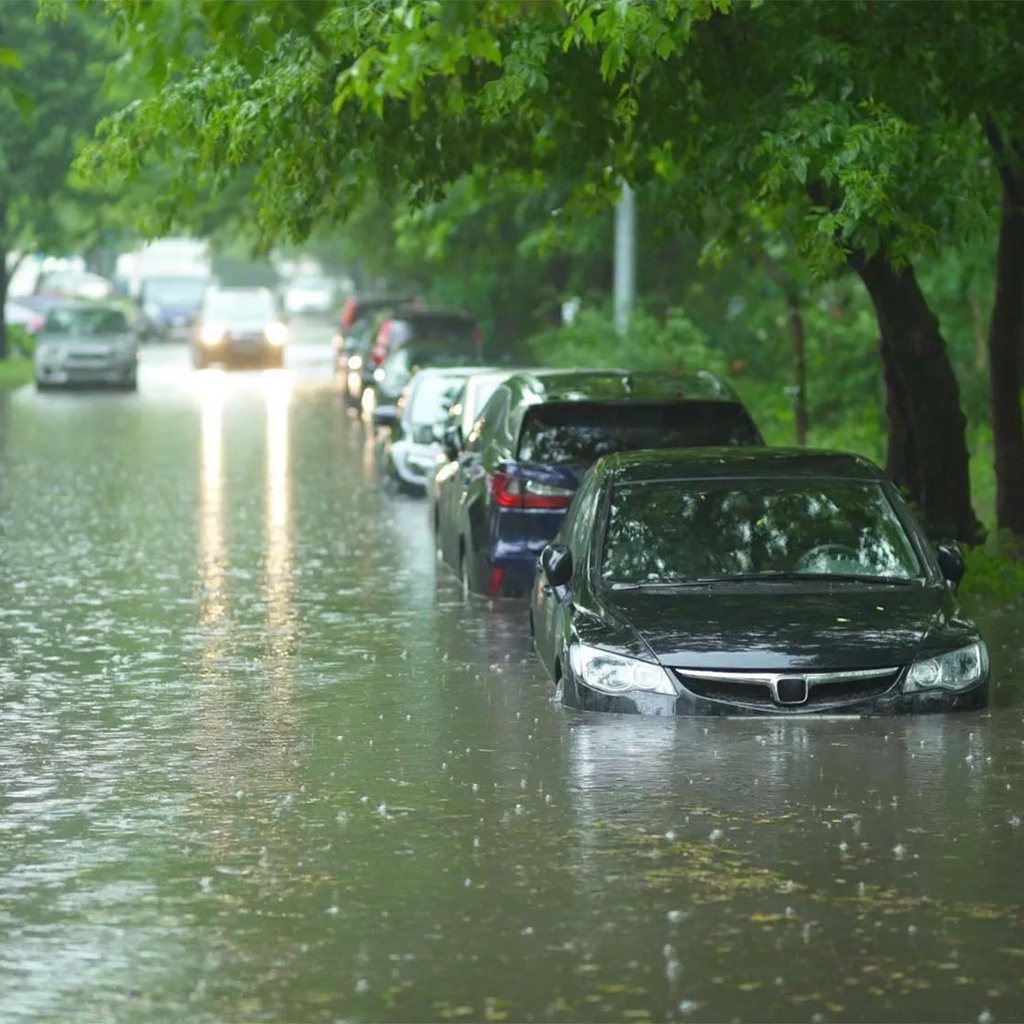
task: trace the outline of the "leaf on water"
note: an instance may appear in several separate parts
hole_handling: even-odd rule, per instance
[[[779,913],[756,913],[749,916],[749,920],[754,923],[773,923],[784,919],[784,915]]]
[[[745,982],[738,986],[739,990],[745,992],[752,992],[762,987],[762,982]]]

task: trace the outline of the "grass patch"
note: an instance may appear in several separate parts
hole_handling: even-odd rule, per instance
[[[34,378],[33,358],[26,356],[14,356],[9,358],[0,360],[0,389],[12,389],[31,382]]]

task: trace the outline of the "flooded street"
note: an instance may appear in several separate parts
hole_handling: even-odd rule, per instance
[[[1024,664],[1021,607],[977,614],[991,644],[997,690],[990,713],[897,720],[647,720],[579,715],[557,708],[529,647],[523,606],[465,599],[435,558],[425,504],[380,490],[367,426],[345,409],[331,376],[327,344],[296,346],[286,371],[193,373],[181,347],[146,351],[137,395],[9,393],[0,402],[0,1021],[660,1020],[1020,1020],[1024,1014]]]

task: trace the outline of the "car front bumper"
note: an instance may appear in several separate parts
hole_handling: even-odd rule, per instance
[[[204,355],[207,362],[239,365],[246,364],[264,364],[268,362],[276,362],[284,359],[284,346],[275,346],[264,340],[255,342],[241,342],[232,340],[214,345],[203,345],[200,350]]]
[[[389,468],[400,482],[408,487],[425,493],[433,477],[437,467],[438,446],[396,442],[390,449]]]
[[[989,694],[989,680],[963,691],[933,690],[905,693],[899,683],[886,693],[860,701],[822,706],[778,706],[761,709],[699,697],[684,690],[675,696],[639,691],[614,695],[604,693],[583,684],[569,671],[563,680],[561,698],[563,705],[580,710],[665,717],[684,716],[718,717],[725,716],[747,717],[800,718],[829,716],[877,717],[895,715],[978,710],[987,707]]]
[[[137,372],[137,358],[133,355],[129,358],[119,358],[79,360],[67,359],[60,361],[44,359],[37,360],[35,367],[35,377],[38,384],[51,387],[85,385],[98,385],[121,386],[130,384],[135,380]]]

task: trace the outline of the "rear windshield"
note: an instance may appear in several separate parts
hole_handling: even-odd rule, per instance
[[[553,403],[536,406],[526,413],[519,441],[518,457],[523,461],[556,464],[588,465],[605,455],[618,451],[656,448],[753,445],[761,443],[757,432],[743,407],[737,403],[688,401],[683,403],[601,403],[587,402]]]
[[[409,369],[431,366],[456,366],[478,362],[478,354],[474,341],[459,342],[454,340],[428,345],[414,343],[396,353],[394,358]]]
[[[446,342],[464,342],[475,345],[476,328],[473,321],[463,317],[429,316],[431,317],[409,317],[401,319],[408,329],[408,336],[416,340]]]

